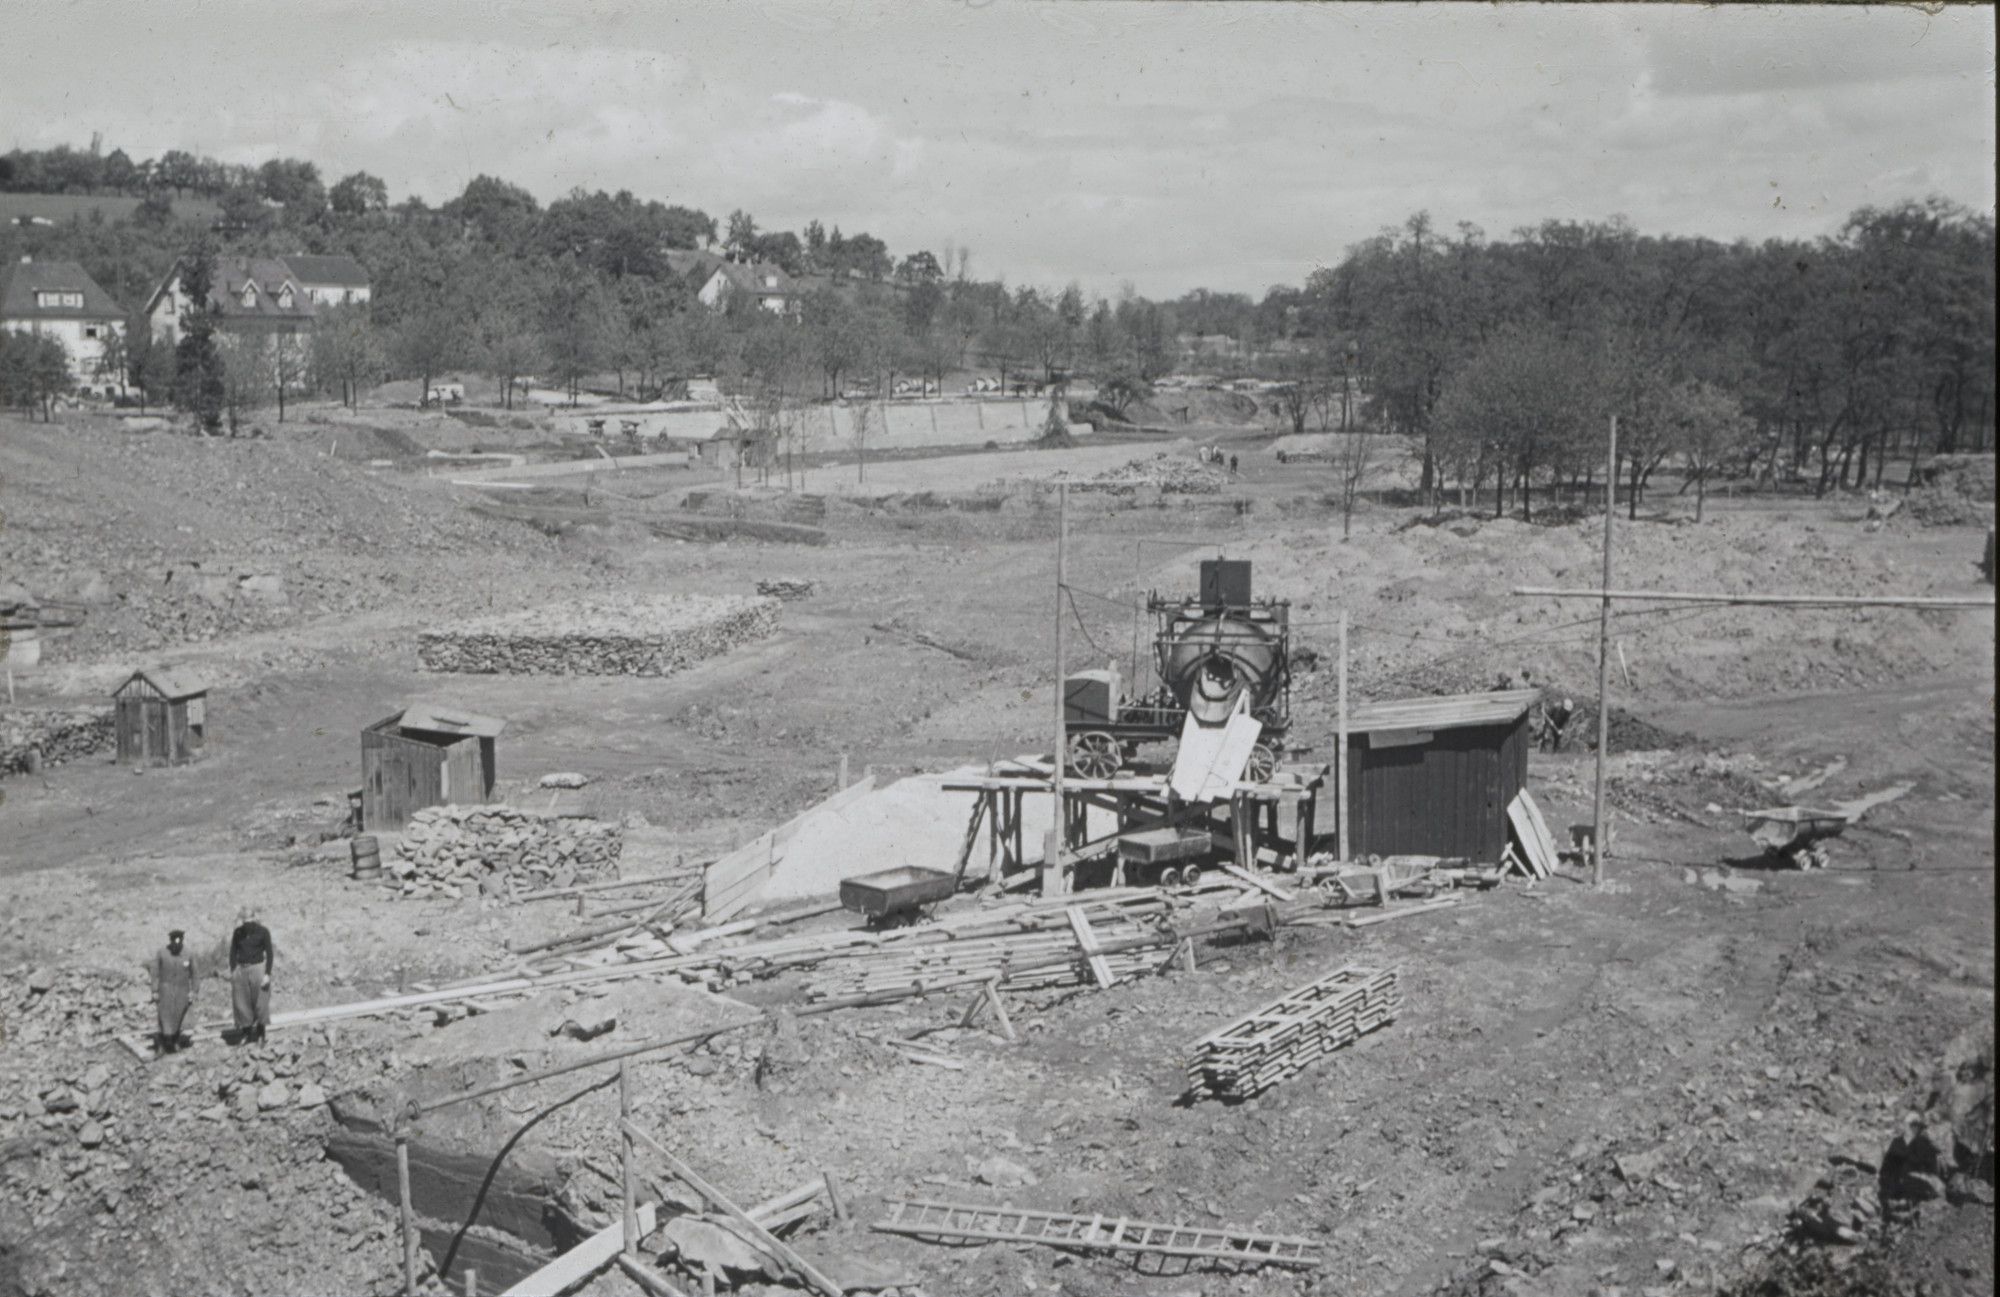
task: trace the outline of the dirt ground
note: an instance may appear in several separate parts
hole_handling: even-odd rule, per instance
[[[825,1168],[840,1178],[855,1219],[804,1235],[820,1254],[893,1264],[907,1293],[1746,1293],[1795,1247],[1787,1216],[1839,1155],[1882,1152],[1947,1042],[1993,1016],[1993,614],[1636,607],[1614,620],[1613,703],[1689,743],[1612,757],[1616,850],[1604,888],[1575,871],[1474,896],[1456,910],[1358,930],[1289,926],[1271,943],[1207,948],[1200,970],[1015,1003],[1023,1044],[948,1026],[959,1006],[932,1002],[798,1019],[795,1040],[749,1035],[639,1070],[641,1119],[741,1202],[773,1196]],[[423,450],[477,448],[461,423],[407,412],[307,413],[256,442],[131,434],[83,417],[47,426],[0,418],[0,577],[85,613],[13,681],[15,707],[75,706],[144,664],[188,666],[211,680],[209,748],[194,766],[136,774],[101,755],[1,781],[0,1294],[392,1292],[400,1279],[393,1207],[327,1159],[343,1097],[450,1090],[636,1037],[645,1014],[728,1012],[712,1000],[629,1003],[617,1034],[588,1046],[502,1023],[351,1022],[145,1064],[107,1038],[151,1021],[140,965],[172,925],[213,968],[239,905],[258,907],[278,939],[277,1007],[335,1004],[513,966],[505,948],[579,923],[567,907],[395,900],[348,878],[339,822],[359,781],[358,730],[421,697],[502,717],[501,794],[542,810],[550,770],[592,777],[561,804],[663,825],[691,859],[750,837],[832,791],[841,757],[881,778],[1047,748],[1057,470],[1073,480],[1189,447],[1163,440],[1074,452],[1003,452],[898,462],[865,492],[807,481],[818,503],[753,490],[742,509],[812,519],[825,545],[661,541],[643,525],[703,481],[672,470],[556,484],[610,522],[540,529],[471,512],[489,493],[426,474]],[[1214,433],[1241,465],[1215,493],[1071,491],[1072,665],[1130,664],[1145,592],[1190,589],[1200,557],[1252,558],[1259,594],[1283,595],[1316,665],[1294,681],[1295,743],[1329,749],[1337,614],[1348,611],[1355,697],[1385,698],[1526,679],[1581,699],[1595,694],[1595,607],[1510,591],[1595,584],[1602,517],[1553,526],[1363,503],[1345,540],[1328,465],[1278,463],[1264,432]],[[1616,536],[1619,587],[1975,595],[1983,526],[1867,525],[1861,499],[1711,498],[1699,525],[1690,499],[1658,494]],[[457,616],[623,592],[749,593],[771,579],[814,582],[773,636],[665,679],[434,676],[417,666],[416,633]],[[1043,1248],[930,1246],[866,1230],[896,1194],[1265,1230],[1321,1240],[1318,1271],[1155,1275]],[[1399,1021],[1247,1104],[1186,1101],[1180,1058],[1195,1038],[1343,963],[1398,968],[1405,1006]],[[521,1125],[579,1227],[608,1221],[616,1096],[564,1080],[515,1093],[436,1136],[495,1153]],[[1833,868],[1804,874],[1763,868],[1737,814],[1835,757],[1847,760],[1815,798],[1914,784],[1832,844]],[[1956,1270],[1885,1241],[1866,1261],[1934,1292],[1991,1291],[1991,1199],[1924,1218]],[[1537,753],[1529,780],[1552,825],[1589,820],[1591,757]],[[963,1071],[911,1064],[870,1037],[927,1027]],[[762,1008],[803,1003],[795,974],[728,992]],[[599,996],[555,992],[530,1014],[569,1014]],[[206,981],[197,1016],[224,1011],[226,987]],[[615,1270],[595,1291],[636,1292]]]

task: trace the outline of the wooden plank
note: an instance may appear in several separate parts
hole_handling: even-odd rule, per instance
[[[1085,954],[1088,965],[1099,987],[1108,987],[1114,984],[1116,979],[1100,948],[1087,918],[1079,907],[1071,905],[1065,911],[1070,926]]]
[[[1528,792],[1524,787],[1507,806],[1507,817],[1522,847],[1526,862],[1537,878],[1546,878],[1552,874],[1557,864],[1556,847]]]
[[[614,1221],[610,1226],[591,1236],[506,1290],[501,1297],[556,1297],[588,1279],[614,1260],[624,1247],[623,1221]],[[654,1231],[656,1219],[656,1206],[646,1202],[638,1208],[639,1234],[641,1239]]]
[[[616,1263],[636,1282],[655,1297],[687,1297],[684,1293],[654,1269],[621,1251],[615,1258]]]
[[[1234,864],[1221,863],[1221,870],[1280,900],[1289,902],[1294,899],[1293,894],[1261,879],[1251,872]]]
[[[752,1232],[752,1238],[826,1297],[844,1297],[844,1290],[811,1265],[806,1259],[774,1236],[697,1174],[684,1162],[648,1133],[630,1121],[621,1119],[620,1125],[666,1161],[675,1174],[695,1189],[714,1206]]]
[[[1458,897],[1445,897],[1436,900],[1406,905],[1362,917],[1350,918],[1345,923],[1351,928],[1367,927],[1416,914],[1454,907],[1460,902]]]

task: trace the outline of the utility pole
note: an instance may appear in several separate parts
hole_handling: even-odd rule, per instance
[[[1350,803],[1348,777],[1348,611],[1344,606],[1340,612],[1338,632],[1337,727],[1335,770],[1338,858],[1343,864],[1351,861]]]
[[[1045,847],[1041,892],[1044,896],[1061,895],[1068,891],[1063,873],[1063,857],[1065,844],[1066,800],[1065,770],[1066,766],[1065,629],[1067,513],[1067,483],[1058,483],[1059,525],[1055,590],[1055,679],[1053,713],[1054,728],[1053,823]]]
[[[1598,688],[1598,733],[1592,834],[1593,886],[1603,884],[1607,833],[1606,814],[1606,765],[1608,742],[1608,702],[1609,630],[1611,610],[1612,547],[1618,462],[1617,447],[1617,415],[1611,415],[1609,425],[1608,466],[1601,589],[1607,593],[1601,601]]]

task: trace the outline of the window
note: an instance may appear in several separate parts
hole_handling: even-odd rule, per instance
[[[81,308],[83,304],[81,292],[68,292],[49,290],[36,290],[36,305],[41,308]]]
[[[252,307],[256,305],[257,294],[254,282],[246,282],[241,295],[241,303],[246,307]]]
[[[100,330],[98,326],[86,325],[83,330],[83,337],[90,339],[96,339],[100,337]]]
[[[288,309],[292,307],[293,303],[293,293],[291,288],[288,284],[280,291],[279,298],[279,305],[283,308]]]

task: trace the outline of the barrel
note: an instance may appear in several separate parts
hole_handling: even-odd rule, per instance
[[[351,851],[353,864],[352,876],[358,879],[370,879],[380,874],[381,866],[378,841],[375,835],[356,835],[351,842]]]

